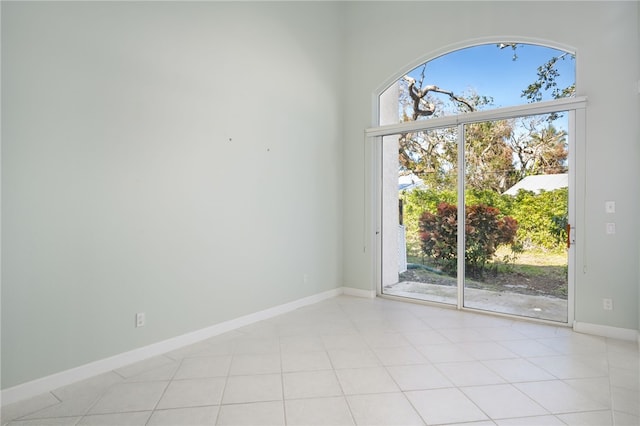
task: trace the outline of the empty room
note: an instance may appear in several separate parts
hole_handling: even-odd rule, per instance
[[[640,191],[640,3],[636,1],[283,1],[1,1],[2,264],[1,269],[1,425],[343,425],[640,425]]]

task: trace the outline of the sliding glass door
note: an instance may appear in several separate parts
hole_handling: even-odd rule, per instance
[[[446,127],[383,137],[382,175],[382,227],[383,237],[382,256],[383,262],[382,275],[383,279],[382,292],[386,294],[457,305],[457,271],[456,266],[457,230],[453,222],[438,229],[425,229],[424,224],[430,220],[439,209],[451,213],[451,206],[455,205],[458,195],[458,157],[457,153],[458,137],[457,127]],[[442,260],[446,259],[448,263],[444,264],[426,253],[425,248],[434,236],[425,232],[438,233],[438,238],[446,239],[446,243],[441,242],[432,250],[440,250]],[[420,169],[419,175],[413,172]]]
[[[567,246],[569,219],[569,148],[566,112],[549,115],[527,116],[509,120],[494,120],[465,124],[464,145],[464,183],[465,245],[463,305],[469,308],[562,322],[568,321],[568,292],[569,250]]]
[[[381,294],[455,305],[462,307],[566,323],[569,319],[569,274],[572,249],[571,142],[572,111],[553,111],[543,114],[500,117],[479,121],[470,119],[456,125],[427,127],[378,137],[381,162],[380,221]]]

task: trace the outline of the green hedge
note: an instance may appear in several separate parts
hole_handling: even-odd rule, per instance
[[[516,241],[526,249],[559,250],[565,245],[566,235],[568,192],[567,188],[538,193],[520,191],[517,196],[502,195],[494,191],[486,190],[470,190],[465,193],[466,205],[472,205],[485,204],[499,209],[501,214],[513,217],[518,223]],[[406,230],[408,255],[417,257],[421,256],[421,242],[419,236],[419,218],[426,211],[436,215],[438,204],[442,203],[457,204],[457,191],[437,191],[421,189],[416,189],[409,192],[400,193],[404,206],[403,220]]]

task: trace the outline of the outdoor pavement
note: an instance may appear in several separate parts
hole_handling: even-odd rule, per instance
[[[482,310],[566,323],[568,318],[567,310],[568,304],[567,300],[548,296],[527,295],[507,292],[497,292],[488,290],[465,288],[464,293],[465,307]],[[385,286],[382,294],[411,298],[421,300],[451,304],[456,304],[457,288],[453,286],[448,286],[408,281]]]

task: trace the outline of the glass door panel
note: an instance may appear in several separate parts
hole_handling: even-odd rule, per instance
[[[567,113],[559,113],[466,124],[464,138],[465,220],[464,307],[567,323],[568,313],[568,270],[567,227],[569,223],[569,187]]]
[[[456,206],[458,197],[457,184],[458,162],[457,158],[458,134],[456,126],[383,137],[382,146],[382,245],[381,249],[382,267],[382,294],[457,305],[457,279],[456,258],[457,249]]]

